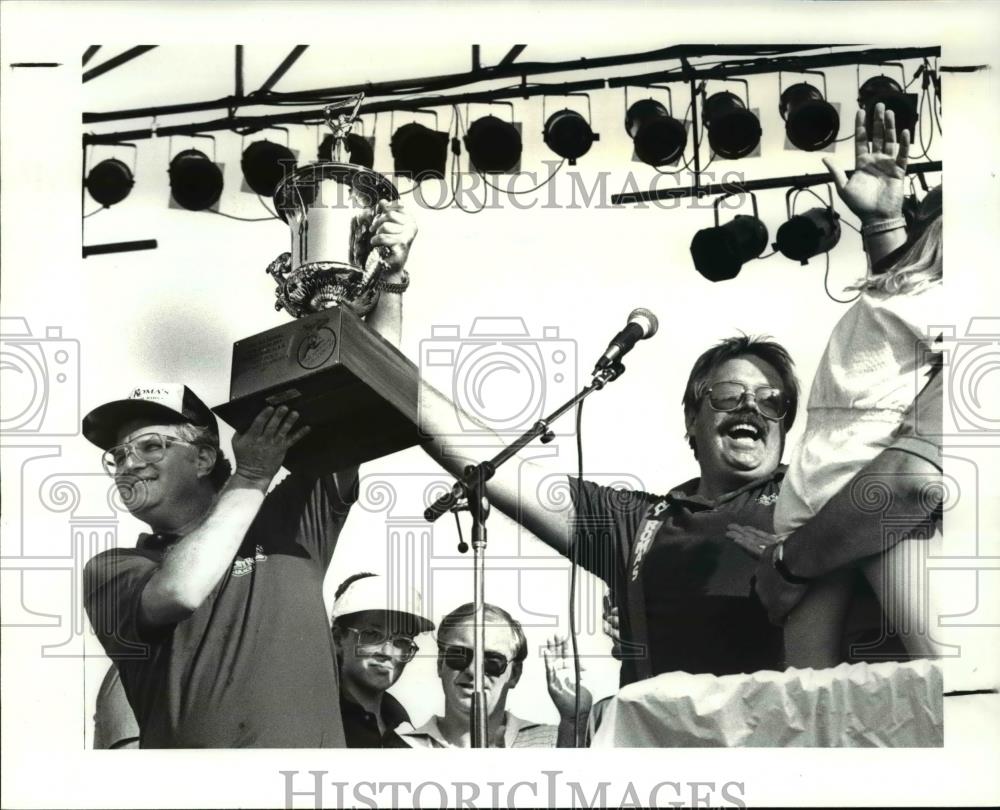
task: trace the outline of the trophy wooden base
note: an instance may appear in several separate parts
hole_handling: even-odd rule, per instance
[[[212,409],[225,421],[241,433],[266,405],[286,405],[300,413],[300,424],[311,425],[311,432],[287,453],[284,466],[293,471],[320,475],[417,445],[420,439],[417,423],[419,373],[413,363],[351,312],[336,306],[234,343],[230,393],[230,401]]]

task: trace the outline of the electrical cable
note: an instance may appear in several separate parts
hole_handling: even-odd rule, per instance
[[[276,216],[257,218],[246,218],[224,213],[220,211],[216,211],[209,209],[204,209],[209,213],[234,220],[246,222],[256,222],[269,221],[279,218]]]
[[[552,181],[562,168],[566,161],[564,159],[550,174],[546,179],[537,185],[530,189],[520,190],[516,191],[508,189],[503,189],[487,180],[484,174],[477,169],[476,172],[486,185],[491,188],[502,193],[513,196],[532,193],[537,191]]]
[[[833,301],[840,304],[851,304],[859,298],[863,291],[859,290],[855,296],[849,299],[840,299],[831,294],[828,285],[828,280],[830,268],[830,253],[828,250],[825,254],[826,262],[823,285],[826,295]]]
[[[103,206],[87,214],[82,215],[82,219],[86,219],[107,209]]]
[[[261,195],[257,193],[257,198],[260,203],[264,208],[270,214],[272,218],[280,218],[278,214],[268,206]]]
[[[574,681],[575,687],[573,727],[574,731],[574,747],[579,747],[580,738],[579,722],[580,718],[581,674],[576,624],[576,593],[578,560],[577,543],[574,539],[570,546],[570,561],[571,565],[569,595],[569,613],[570,635],[574,666]],[[578,497],[582,491],[583,481],[582,411],[584,403],[581,399],[576,405],[576,431],[578,463],[577,486]]]

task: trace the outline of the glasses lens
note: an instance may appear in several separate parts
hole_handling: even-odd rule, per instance
[[[458,671],[464,670],[472,663],[474,656],[474,649],[454,645],[444,648],[443,655],[446,665],[453,670]],[[506,671],[508,664],[506,657],[499,653],[487,651],[484,657],[484,673],[491,677],[498,677]]]
[[[783,417],[787,408],[784,396],[778,389],[770,388],[758,388],[756,394],[756,399],[758,408],[762,415],[774,419],[778,419]]]
[[[166,439],[158,434],[146,434],[135,439],[132,444],[138,457],[144,461],[152,462],[162,460],[166,445]]]
[[[418,649],[413,639],[405,635],[390,635],[383,630],[372,628],[367,628],[355,631],[358,639],[357,648],[379,649],[385,646],[386,642],[391,642],[394,651],[407,660],[412,659]]]
[[[506,657],[498,653],[493,653],[487,652],[484,657],[484,671],[486,675],[493,677],[498,677],[504,673],[508,665]]]
[[[444,663],[451,669],[455,671],[461,671],[467,668],[471,663],[475,652],[470,648],[452,645],[444,648],[443,653]]]
[[[711,406],[716,410],[721,411],[731,411],[736,409],[739,405],[745,391],[745,389],[741,384],[730,382],[722,382],[712,386],[709,392],[709,398]]]

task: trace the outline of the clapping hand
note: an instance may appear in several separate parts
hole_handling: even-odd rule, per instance
[[[576,709],[575,673],[573,663],[572,652],[567,650],[567,638],[554,636],[546,642],[546,647],[543,653],[546,670],[548,692],[561,718],[572,718]],[[592,696],[589,690],[581,684],[579,700],[579,715],[586,718],[592,706]]]
[[[910,141],[909,131],[904,129],[897,135],[893,111],[886,111],[884,104],[878,103],[873,113],[871,134],[866,130],[865,110],[858,110],[855,126],[855,170],[849,180],[843,171],[824,157],[823,162],[830,172],[839,195],[844,202],[861,220],[863,224],[892,219],[901,216]]]

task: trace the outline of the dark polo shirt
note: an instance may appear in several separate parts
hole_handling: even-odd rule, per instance
[[[348,748],[411,748],[394,730],[401,724],[410,722],[409,716],[401,704],[390,693],[383,693],[381,715],[386,730],[384,734],[380,732],[376,716],[371,713],[342,693],[340,704],[347,744]]]
[[[773,476],[748,485],[712,501],[696,495],[698,478],[687,482],[663,497],[641,492],[604,487],[585,481],[578,492],[575,479],[571,479],[577,516],[574,556],[578,563],[605,581],[612,589],[619,610],[623,641],[622,685],[656,674],[675,671],[721,675],[781,668],[782,630],[771,625],[751,585],[757,562],[725,535],[729,523],[748,525],[773,533],[773,510],[785,468],[780,466]],[[659,511],[653,516],[650,509],[659,504]]]
[[[117,665],[125,691],[139,724],[141,748],[185,747],[343,747],[345,742],[340,710],[337,663],[323,598],[323,580],[351,502],[356,496],[357,468],[318,480],[291,474],[267,495],[232,564],[204,603],[189,618],[170,626],[148,628],[139,621],[140,595],[177,538],[141,535],[136,548],[107,550],[89,561],[84,572],[84,599],[89,618],[104,648]]]

